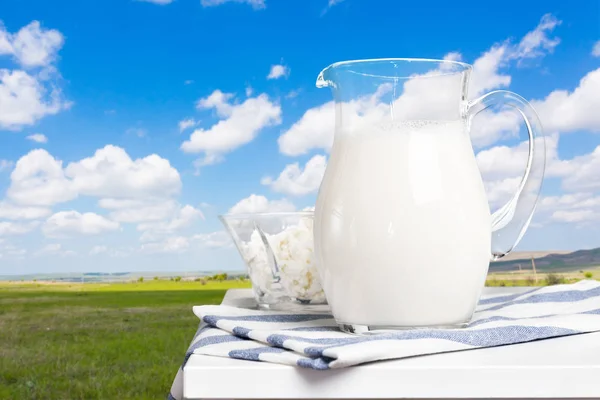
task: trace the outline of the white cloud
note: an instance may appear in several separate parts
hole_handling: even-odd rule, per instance
[[[110,248],[104,245],[95,245],[89,250],[89,255],[94,256],[98,256],[100,255],[112,257],[125,257],[129,256],[133,253],[134,249],[130,247],[116,248]]]
[[[182,132],[197,125],[200,121],[197,121],[193,118],[187,118],[182,120],[178,122],[179,131]]]
[[[576,193],[572,194],[565,194],[557,196],[547,196],[540,199],[538,207],[538,211],[540,215],[539,219],[544,219],[550,222],[558,222],[575,223],[578,225],[583,225],[600,219],[600,197],[589,193]]]
[[[50,255],[57,255],[63,257],[76,255],[75,251],[67,250],[63,250],[62,244],[58,243],[53,243],[44,246],[34,254],[37,256]]]
[[[44,134],[38,133],[27,136],[26,139],[27,139],[37,143],[47,143],[48,141],[48,139]]]
[[[27,68],[50,65],[56,58],[58,52],[64,43],[64,37],[59,31],[52,29],[43,29],[38,21],[32,21],[31,23],[23,27],[15,34],[9,34],[0,22],[0,54],[9,54],[14,56],[18,63]]]
[[[96,235],[107,232],[118,230],[120,226],[118,222],[112,221],[100,215],[91,212],[81,213],[74,211],[62,211],[54,214],[48,218],[42,228],[43,233],[48,237],[62,237],[74,235]]]
[[[498,207],[504,204],[517,193],[517,190],[522,179],[519,175],[518,177],[513,177],[490,181],[484,181],[484,185],[486,190],[486,194],[489,202],[492,208],[491,212],[494,212],[494,208]]]
[[[57,54],[64,42],[62,34],[56,30],[41,28],[39,21],[33,21],[13,34],[7,31],[0,21],[0,55],[10,55],[25,69],[40,67],[34,75],[22,70],[16,70],[0,69],[0,129],[6,129],[17,130],[26,125],[32,125],[46,115],[52,115],[70,107],[71,103],[64,100],[61,92],[56,82],[52,81],[53,76],[58,76],[58,71],[51,64],[57,58]]]
[[[38,251],[39,254],[50,253],[55,253],[61,250],[62,246],[61,244],[57,243],[52,243],[54,244],[49,244],[44,246],[43,248]]]
[[[18,70],[10,71],[6,69],[0,69],[0,129],[19,129],[26,125],[32,125],[45,116],[56,114],[62,110],[69,108],[71,103],[65,102],[59,89],[54,86],[50,91],[37,79],[24,71]]]
[[[593,45],[592,52],[591,51],[592,56],[596,57],[600,57],[600,40]]]
[[[562,189],[572,192],[582,191],[591,192],[600,189],[600,148],[596,148],[591,153],[575,157],[569,160],[563,160],[559,158],[557,150],[558,144],[558,132],[563,133],[582,131],[600,132],[600,114],[596,112],[600,107],[600,99],[597,95],[600,91],[600,68],[587,73],[580,81],[578,86],[571,92],[563,90],[556,90],[550,93],[545,99],[532,101],[533,106],[538,112],[547,135],[546,140],[546,177],[562,177]],[[528,143],[523,141],[518,147],[499,146],[480,152],[477,157],[482,173],[488,177],[498,175],[503,177],[520,175],[527,159]],[[509,127],[511,123],[507,118],[502,121]],[[487,138],[494,137],[482,135]]]
[[[215,108],[220,117],[224,118],[207,130],[200,128],[195,130],[187,141],[183,142],[181,146],[182,150],[189,153],[204,153],[206,163],[212,163],[221,159],[224,154],[248,143],[254,139],[263,128],[281,123],[281,107],[277,104],[271,102],[266,94],[262,94],[256,97],[246,99],[242,104],[231,104],[227,102],[232,96],[215,90],[209,97],[200,100],[197,105],[203,108]]]
[[[333,143],[335,127],[335,103],[331,101],[320,106],[312,108],[306,111],[303,116],[278,138],[279,149],[281,153],[291,156],[305,154],[312,149],[321,149],[329,151]],[[374,94],[358,98],[343,104],[346,124],[356,129],[361,126],[369,127],[373,124],[379,122],[389,111],[389,106],[380,100],[391,88],[386,85],[381,85]],[[417,89],[413,89],[409,83],[407,91],[410,95],[406,97],[401,97],[395,105],[395,108],[404,112],[409,112],[421,109],[420,104],[437,93],[431,90],[431,96],[427,96],[419,100],[419,103],[411,102],[411,97]],[[438,96],[438,102],[442,100]]]
[[[12,40],[12,35],[6,31],[4,24],[0,21],[0,55],[4,55],[11,54],[13,53]]]
[[[12,169],[14,165],[14,162],[9,160],[1,159],[0,160],[0,172],[10,169]]]
[[[235,95],[231,93],[225,93],[218,89],[206,97],[199,99],[196,104],[196,108],[199,110],[209,109],[213,108],[217,111],[217,115],[222,118],[230,116],[234,106],[228,103]]]
[[[204,7],[208,7],[221,5],[227,3],[244,3],[250,5],[254,10],[262,9],[266,8],[265,0],[201,0],[201,5]]]
[[[113,145],[108,145],[101,149],[97,150],[93,156],[69,164],[65,169],[65,175],[70,178],[75,189],[80,194],[108,198],[133,198],[164,197],[179,193],[181,186],[181,180],[178,171],[170,165],[169,161],[155,154],[150,155],[143,158],[132,160],[124,149]]]
[[[295,163],[287,165],[275,181],[270,177],[266,177],[261,180],[261,184],[270,186],[272,190],[289,195],[296,196],[300,196],[315,192],[318,190],[325,171],[327,161],[325,156],[321,155],[314,155],[306,164],[302,171],[299,164]]]
[[[327,5],[328,6],[324,8],[321,13],[321,16],[324,16],[329,10],[332,7],[343,2],[345,0],[329,0]]]
[[[443,58],[444,60],[449,61],[462,61],[462,54],[458,52],[448,52]]]
[[[7,192],[8,198],[18,204],[40,206],[47,206],[71,200],[80,195],[92,196],[104,199],[144,199],[146,204],[157,199],[163,201],[170,196],[178,194],[181,188],[181,180],[178,171],[170,165],[169,161],[154,154],[143,158],[132,160],[123,149],[112,145],[108,145],[96,151],[94,155],[76,162],[69,163],[66,168],[62,168],[62,162],[56,159],[45,150],[41,149],[33,150],[18,160],[11,174],[11,184]]]
[[[171,232],[179,230],[190,226],[192,222],[198,219],[205,219],[202,211],[190,205],[186,205],[181,208],[176,216],[170,221],[165,225],[165,231]]]
[[[0,218],[4,219],[17,220],[32,220],[46,217],[51,214],[51,209],[42,207],[22,207],[9,203],[5,201],[0,201]]]
[[[12,244],[8,243],[4,244],[4,243],[0,245],[0,258],[5,257],[5,256],[12,257],[23,258],[24,255],[27,254],[27,250],[16,246]]]
[[[578,156],[564,162],[562,186],[564,190],[570,191],[589,192],[600,190],[600,145],[589,154]]]
[[[114,221],[126,223],[136,223],[152,221],[160,221],[168,218],[174,213],[177,208],[176,202],[171,199],[141,199],[137,200],[131,199],[113,199],[108,198],[99,200],[99,206],[111,210],[109,217]]]
[[[246,97],[250,97],[253,93],[253,88],[249,86],[247,86],[245,90]]]
[[[126,136],[127,135],[132,135],[142,138],[147,136],[147,130],[142,128],[130,128],[125,131]]]
[[[499,73],[499,70],[507,58],[507,45],[496,45],[474,61],[473,68],[472,77],[469,90],[470,97],[476,97],[491,89],[507,87],[511,81],[511,76]]]
[[[156,241],[166,236],[172,235],[174,233],[191,226],[196,221],[199,219],[204,219],[203,213],[198,209],[190,205],[185,205],[178,210],[177,213],[168,220],[157,222],[152,222],[139,224],[137,229],[143,233],[139,241],[148,242]]]
[[[515,61],[520,65],[523,60],[543,57],[547,53],[551,53],[560,42],[558,38],[551,39],[546,35],[562,22],[550,14],[546,14],[541,18],[540,22],[536,28],[525,35],[518,44],[514,45],[507,41],[503,43],[495,45],[474,61],[473,66],[472,80],[470,86],[470,96],[474,97],[478,96],[491,89],[508,87],[511,82],[511,76],[499,72],[500,69],[507,66],[511,61]]]
[[[108,250],[107,246],[101,245],[96,245],[90,250],[89,254],[92,255],[96,255],[106,253]]]
[[[218,163],[222,162],[226,159],[222,156],[217,154],[211,154],[201,158],[194,160],[192,164],[194,168],[194,175],[199,177],[201,168],[205,166],[214,165]]]
[[[166,5],[170,4],[175,0],[136,0],[142,2],[146,2],[155,4],[160,5]]]
[[[152,254],[155,253],[180,253],[184,252],[188,249],[190,244],[188,238],[181,236],[176,237],[171,237],[159,242],[145,243],[141,245],[140,250],[143,252]]]
[[[531,58],[543,57],[547,53],[552,53],[555,47],[560,43],[560,39],[556,38],[549,38],[548,33],[553,31],[553,29],[562,23],[552,14],[545,14],[541,19],[539,24],[534,30],[527,33],[512,52],[511,57],[520,60]]]
[[[529,141],[523,141],[514,147],[501,145],[483,150],[477,153],[476,158],[479,168],[485,179],[492,180],[520,176],[524,174],[529,152]],[[576,167],[574,163],[570,160],[563,160],[558,157],[558,147],[559,137],[556,133],[545,137],[546,161],[545,174],[546,178],[557,177],[563,177],[572,173]]]
[[[285,98],[288,99],[293,99],[297,97],[301,92],[302,90],[299,88],[300,89],[292,90],[285,95]]]
[[[535,100],[531,102],[538,113],[542,122],[544,129],[548,132],[557,132],[566,133],[581,130],[587,130],[596,132],[600,132],[600,98],[600,68],[599,68],[588,73],[581,79],[577,88],[571,92],[564,90],[556,90],[552,92],[543,100]]]
[[[570,222],[568,223],[589,221],[598,218],[598,213],[591,210],[573,210],[571,211],[555,211],[552,215],[552,219],[559,222]]]
[[[306,111],[303,116],[278,138],[279,149],[281,153],[290,156],[295,156],[305,154],[312,149],[321,149],[329,151],[333,143],[333,138],[335,126],[335,105],[332,100],[320,106],[312,108]]]
[[[488,180],[496,180],[523,175],[525,171],[528,156],[529,142],[525,141],[514,147],[502,145],[483,150],[477,153],[476,160],[480,171],[483,177]]]
[[[513,109],[509,109],[498,112],[493,112],[488,109],[482,111],[475,116],[472,121],[470,131],[470,135],[472,142],[475,147],[481,147],[491,145],[499,140],[518,136],[520,126],[523,124],[523,120],[519,112]]]
[[[265,197],[260,195],[253,194],[248,197],[241,200],[232,207],[230,208],[229,213],[235,214],[242,213],[278,212],[282,212],[295,211],[295,207],[291,202],[286,199],[274,200],[269,200]]]
[[[515,194],[519,183],[525,172],[529,149],[529,141],[523,141],[515,146],[507,146],[501,145],[479,151],[476,156],[477,163],[484,180],[490,201],[494,205],[498,205],[507,201]],[[545,178],[563,177],[572,173],[574,167],[571,161],[560,159],[558,153],[558,134],[554,134],[545,137],[546,159]]]
[[[148,200],[132,199],[122,199],[104,198],[99,200],[98,205],[103,208],[112,210],[116,209],[133,208],[138,208],[142,207],[147,204]]]
[[[37,149],[30,152],[18,160],[14,169],[11,174],[11,183],[7,193],[8,198],[16,203],[21,204],[39,206],[47,206],[71,200],[77,197],[77,192],[70,181],[66,178],[62,166],[62,162],[56,159],[45,150],[41,149]]]
[[[200,242],[203,245],[210,248],[223,248],[232,247],[233,243],[228,233],[224,231],[218,231],[205,234],[197,234],[192,236],[192,240]]]
[[[127,257],[131,255],[134,251],[135,250],[131,247],[122,247],[124,248],[110,249],[109,250],[109,256],[112,257],[118,258],[123,257]]]
[[[194,80],[185,80],[184,83],[186,85],[190,85],[194,83]]]
[[[30,232],[37,228],[40,224],[36,221],[25,223],[14,222],[0,221],[0,236],[22,235]]]
[[[282,77],[285,77],[289,76],[290,71],[288,67],[284,65],[278,64],[276,65],[272,65],[269,73],[267,77],[267,79],[271,80],[272,79],[278,79]]]
[[[590,153],[574,157],[570,159],[561,159],[558,154],[558,134],[546,136],[546,168],[545,175],[546,179],[560,178],[561,188],[568,193],[559,197],[555,196],[543,197],[540,201],[538,210],[548,221],[563,222],[583,222],[600,216],[600,197],[595,197],[594,193],[600,190],[600,145]],[[484,178],[490,202],[494,205],[498,205],[506,201],[515,193],[524,171],[528,155],[529,145],[527,141],[523,141],[518,145],[513,147],[505,146],[497,146],[481,151],[477,154],[477,163]]]

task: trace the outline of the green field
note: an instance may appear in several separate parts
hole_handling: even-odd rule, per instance
[[[486,286],[544,286],[550,284],[558,284],[573,283],[585,279],[600,279],[600,269],[597,267],[582,270],[567,272],[538,272],[537,274],[530,270],[503,272],[492,272],[487,275]]]
[[[228,288],[251,287],[248,282],[233,281],[200,283],[195,282],[151,281],[142,283],[91,284],[14,284],[0,283],[0,399],[164,399],[199,322],[190,309],[194,304],[219,304]]]

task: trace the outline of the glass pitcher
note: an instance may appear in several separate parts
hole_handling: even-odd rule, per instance
[[[527,229],[534,211],[543,179],[545,164],[545,145],[539,118],[529,102],[509,91],[493,91],[473,101],[466,101],[472,66],[461,62],[417,59],[375,59],[339,62],[324,69],[317,78],[317,87],[330,87],[335,101],[335,134],[329,160],[316,200],[314,231],[316,263],[326,297],[336,321],[342,330],[354,333],[375,333],[389,329],[451,327],[463,327],[470,321],[484,286],[490,260],[499,259],[511,251]],[[476,114],[493,105],[505,105],[515,107],[525,119],[529,137],[529,154],[523,178],[515,194],[508,203],[492,215],[469,135],[471,121]]]

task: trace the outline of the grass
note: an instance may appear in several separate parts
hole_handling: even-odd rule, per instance
[[[528,270],[508,272],[489,273],[486,282],[486,286],[538,286],[552,285],[566,283],[573,283],[585,279],[600,279],[600,271],[597,267],[586,271],[582,271],[559,273],[554,272],[546,273],[537,273],[537,280],[532,270]]]
[[[190,309],[194,305],[220,303],[227,289],[249,287],[249,283],[237,281],[209,282],[203,285],[199,282],[176,282],[159,280],[140,283],[84,284],[0,283],[0,399],[161,399],[165,397],[199,322]]]

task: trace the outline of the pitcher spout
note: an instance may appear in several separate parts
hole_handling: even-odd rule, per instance
[[[335,83],[331,80],[329,76],[331,71],[331,66],[329,66],[321,71],[318,76],[316,82],[316,87],[318,88],[335,87]]]

